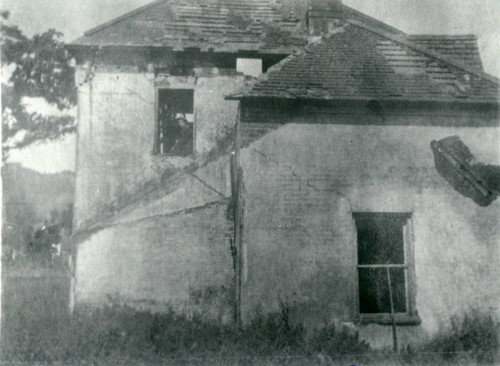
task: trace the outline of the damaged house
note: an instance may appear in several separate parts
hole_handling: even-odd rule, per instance
[[[74,235],[72,300],[75,307],[104,305],[113,300],[156,311],[169,307],[184,314],[202,313],[212,321],[246,323],[258,312],[273,312],[286,305],[292,319],[313,328],[331,322],[350,326],[375,347],[391,344],[391,324],[396,324],[401,343],[417,342],[431,335],[453,315],[460,315],[474,309],[487,309],[500,316],[499,226],[498,177],[490,174],[491,164],[498,164],[498,80],[483,71],[475,36],[408,35],[344,5],[339,1],[312,1],[304,13],[275,0],[218,0],[196,1],[166,0],[153,3],[92,30],[69,46],[78,62],[78,132]]]

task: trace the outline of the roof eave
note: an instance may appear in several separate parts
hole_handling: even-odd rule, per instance
[[[257,56],[262,55],[289,55],[296,51],[299,46],[284,46],[273,48],[261,48],[259,47],[246,49],[242,48],[237,49],[235,48],[213,47],[209,46],[198,47],[194,46],[184,47],[177,47],[172,45],[158,44],[143,45],[135,44],[91,44],[79,43],[75,42],[67,44],[65,47],[70,50],[85,50],[120,49],[150,49],[161,50],[163,49],[172,50],[176,52],[183,52],[189,50],[196,50],[200,52],[226,53],[230,54],[247,53],[251,53]]]
[[[457,99],[453,100],[436,98],[387,98],[365,97],[336,97],[332,98],[312,97],[300,97],[281,95],[250,95],[242,93],[237,93],[225,96],[225,100],[234,101],[266,99],[273,100],[284,100],[302,102],[315,102],[336,103],[349,101],[354,102],[369,102],[376,101],[382,103],[400,103],[404,104],[413,103],[417,104],[421,103],[451,105],[478,105],[500,106],[500,99],[492,100],[473,100]]]

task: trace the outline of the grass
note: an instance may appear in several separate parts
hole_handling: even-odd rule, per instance
[[[489,313],[473,310],[473,311],[461,317],[455,316],[450,319],[450,324],[442,329],[432,340],[432,341],[421,347],[424,351],[431,352],[436,352],[442,354],[443,359],[453,362],[460,362],[460,360],[465,354],[470,359],[479,364],[493,364],[498,361],[499,345],[500,324],[494,320],[493,316]]]
[[[362,365],[440,364],[447,365],[494,364],[498,349],[498,326],[488,314],[476,312],[451,320],[449,327],[445,328],[430,342],[417,348],[406,346],[398,356],[389,352],[375,353],[366,342],[360,340],[357,335],[330,325],[308,334],[300,324],[291,324],[286,305],[282,304],[280,312],[270,314],[259,314],[240,331],[230,326],[208,322],[199,316],[188,318],[170,311],[162,314],[154,314],[117,305],[78,313],[71,317],[67,313],[66,302],[69,284],[67,278],[59,276],[32,278],[4,276],[3,327],[0,361],[42,362],[63,361],[74,363],[79,361],[100,362],[106,359],[106,364],[140,363],[145,365],[163,363],[185,365]]]

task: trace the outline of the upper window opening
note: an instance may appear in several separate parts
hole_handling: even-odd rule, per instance
[[[410,244],[407,233],[407,225],[411,214],[403,213],[354,213],[356,223],[358,242],[358,272],[359,312],[362,317],[368,315],[373,321],[390,320],[391,316],[398,315],[401,321],[401,315],[413,315],[414,304],[413,283],[414,278]],[[406,318],[402,322],[410,320]]]
[[[236,69],[238,72],[242,72],[245,75],[256,77],[260,76],[262,73],[262,59],[250,58],[237,58]]]
[[[178,156],[187,156],[193,153],[194,118],[193,107],[193,89],[160,89],[158,100],[158,125],[156,139],[156,153],[173,155]]]

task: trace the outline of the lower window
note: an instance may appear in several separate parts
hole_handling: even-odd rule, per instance
[[[407,213],[355,213],[354,216],[357,229],[358,269],[359,321],[366,323],[374,323],[389,324],[393,322],[400,324],[419,324],[420,320],[415,309],[415,293],[413,257],[410,228],[411,214]]]

